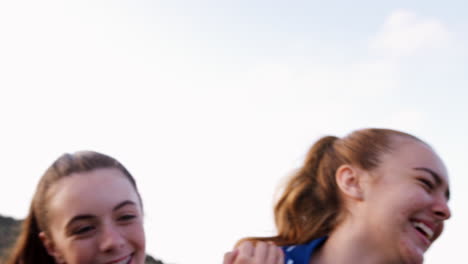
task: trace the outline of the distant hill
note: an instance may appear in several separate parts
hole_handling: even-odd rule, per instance
[[[5,253],[6,255],[8,249],[12,246],[16,238],[19,233],[21,222],[10,217],[5,217],[0,215],[0,256],[5,256]]]
[[[15,241],[19,233],[21,224],[21,220],[16,220],[13,218],[0,215],[0,260],[7,255],[8,251],[11,247]],[[149,255],[146,256],[145,264],[165,264],[160,260],[156,259]]]

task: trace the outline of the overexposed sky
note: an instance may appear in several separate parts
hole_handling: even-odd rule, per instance
[[[183,0],[161,1],[0,1],[0,168],[3,173],[0,189],[0,213],[20,218],[25,217],[34,188],[41,174],[54,159],[64,152],[91,149],[116,157],[136,176],[145,204],[148,253],[169,263],[220,263],[223,255],[242,236],[271,235],[274,231],[272,211],[274,193],[282,179],[299,164],[310,145],[321,136],[331,134],[340,136],[362,127],[388,127],[412,133],[429,142],[446,162],[451,178],[453,217],[446,226],[446,231],[426,255],[426,264],[444,263],[448,259],[465,259],[461,238],[467,234],[468,210],[461,204],[467,198],[468,181],[463,172],[468,147],[466,118],[468,43],[466,4],[462,1],[447,1],[443,4],[424,1],[395,1],[384,3],[373,1],[193,1]]]

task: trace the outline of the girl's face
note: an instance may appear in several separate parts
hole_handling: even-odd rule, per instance
[[[424,253],[443,231],[443,222],[450,217],[450,211],[447,204],[449,196],[448,179],[446,168],[438,156],[427,146],[422,143],[408,139],[397,139],[396,148],[389,153],[382,156],[380,165],[373,173],[365,191],[364,213],[361,220],[365,221],[367,230],[370,230],[373,235],[372,242],[396,263],[422,263]]]
[[[138,196],[133,186],[120,170],[113,168],[105,168],[82,173],[76,173],[64,178],[51,187],[48,193],[49,201],[47,207],[49,211],[48,215],[50,232],[50,237],[41,232],[40,236],[49,253],[55,258],[57,263],[78,264],[143,264],[145,257],[145,238],[143,229],[142,210]]]

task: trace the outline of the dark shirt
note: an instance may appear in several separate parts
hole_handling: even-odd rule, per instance
[[[285,255],[285,264],[309,264],[312,255],[317,248],[323,244],[327,237],[323,237],[310,241],[309,243],[305,244],[286,246],[281,247]]]

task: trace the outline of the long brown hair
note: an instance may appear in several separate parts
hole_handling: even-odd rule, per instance
[[[12,249],[6,264],[25,264],[40,263],[42,264],[55,263],[53,257],[49,255],[39,237],[41,231],[48,233],[47,197],[47,193],[50,188],[61,179],[75,173],[86,172],[102,168],[115,168],[121,171],[130,182],[134,188],[142,205],[140,195],[138,191],[136,183],[133,177],[124,166],[115,159],[111,157],[97,152],[89,151],[80,151],[72,154],[66,153],[59,157],[46,171],[41,178],[38,184],[30,206],[29,213],[22,225],[22,229],[16,243]]]
[[[242,239],[238,244],[243,240],[256,241],[271,241],[280,246],[285,245],[302,244],[314,239],[327,235],[342,221],[345,211],[335,178],[336,171],[341,165],[348,164],[357,166],[363,170],[370,171],[378,166],[382,155],[391,151],[394,146],[395,137],[404,137],[423,142],[417,138],[409,134],[394,130],[373,128],[357,130],[345,137],[325,136],[318,140],[309,150],[304,163],[291,177],[287,182],[283,191],[274,208],[275,222],[278,234],[271,237],[253,237]]]

